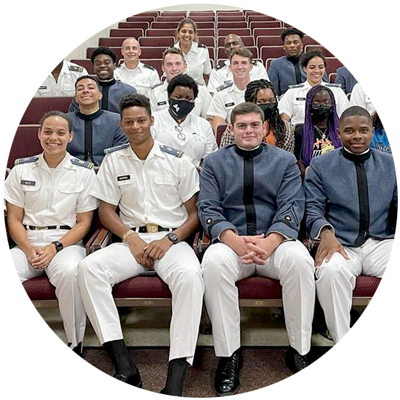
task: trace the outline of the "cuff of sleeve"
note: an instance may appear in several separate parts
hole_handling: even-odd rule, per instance
[[[266,233],[266,237],[269,233],[275,232],[280,234],[285,237],[286,241],[287,240],[297,239],[298,235],[298,231],[297,230],[292,228],[286,224],[282,222],[276,222],[278,223],[274,223]]]
[[[284,237],[284,241],[282,243],[287,241],[291,241],[296,240],[296,239],[285,234],[281,232],[274,230],[270,231],[269,231],[265,234],[265,238],[268,234],[275,233],[277,233],[283,236]]]
[[[323,219],[315,221],[310,231],[311,238],[315,240],[319,240],[320,238],[321,230],[325,227],[331,227],[334,233],[334,229],[333,226]]]
[[[220,238],[220,236],[224,231],[229,229],[234,231],[237,232],[237,230],[235,226],[229,222],[227,221],[221,221],[213,226],[209,232],[213,242],[218,239]]]

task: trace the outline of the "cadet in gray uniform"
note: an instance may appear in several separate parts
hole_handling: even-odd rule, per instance
[[[136,386],[143,385],[138,371],[131,361],[124,343],[118,313],[110,288],[117,283],[140,274],[147,269],[153,269],[168,286],[172,294],[172,315],[170,331],[170,359],[166,384],[163,393],[182,396],[184,378],[188,365],[192,363],[196,346],[202,307],[204,289],[199,262],[192,248],[185,240],[198,229],[199,222],[197,214],[196,201],[199,189],[197,171],[190,161],[178,151],[154,141],[149,130],[153,122],[149,100],[140,94],[125,97],[121,102],[121,125],[130,143],[108,150],[97,176],[96,184],[92,194],[100,200],[100,215],[102,224],[122,240],[90,255],[79,264],[78,282],[87,314],[100,341],[113,362],[117,379]],[[115,212],[119,206],[119,215]]]
[[[371,116],[367,110],[358,106],[346,109],[340,119],[339,135],[344,147],[312,159],[305,177],[306,207],[306,224],[312,238],[321,240],[315,258],[317,296],[324,311],[327,326],[334,341],[338,342],[350,330],[350,312],[352,304],[352,296],[357,276],[364,275],[382,277],[387,266],[392,246],[398,205],[396,175],[392,154],[369,148],[373,133]]]
[[[16,246],[11,249],[12,257],[19,276],[22,282],[46,273],[50,281],[55,287],[61,315],[69,346],[81,354],[86,322],[86,316],[76,280],[77,265],[85,256],[85,249],[82,243],[83,237],[88,233],[97,201],[90,193],[95,177],[93,165],[70,156],[66,151],[67,143],[73,139],[70,124],[62,112],[52,111],[43,116],[38,135],[44,152],[37,156],[17,160],[5,183],[4,194],[7,206],[7,215],[8,231]]]

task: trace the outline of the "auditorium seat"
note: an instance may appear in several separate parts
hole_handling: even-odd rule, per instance
[[[193,20],[196,24],[200,22],[215,22],[215,16],[213,15],[209,15],[211,16],[189,16],[189,18]]]
[[[283,44],[282,40],[280,36],[258,36],[256,40],[256,45],[259,49],[264,46],[278,46]]]
[[[233,15],[226,16],[228,15],[217,15],[216,20],[217,24],[219,22],[227,22],[231,21],[240,22],[246,22],[246,20],[244,16],[243,15],[239,15],[233,14]]]
[[[335,57],[332,53],[323,46],[321,45],[310,44],[305,46],[304,49],[305,52],[313,50],[321,50],[324,56],[327,57]]]
[[[238,35],[239,36],[251,36],[251,32],[249,28],[238,28],[237,30],[236,28],[234,33]],[[232,30],[233,29],[227,28],[217,29],[217,37],[220,36],[226,36],[231,33],[233,33]]]
[[[254,28],[252,34],[256,40],[258,36],[275,36],[279,35],[280,36],[285,29],[286,28]]]
[[[219,149],[220,145],[223,133],[224,133],[228,126],[228,124],[220,124],[217,126],[216,133],[216,142]]]
[[[176,16],[180,16],[182,20],[183,19],[187,17],[187,12],[185,11],[161,11],[160,16],[169,16],[171,17]]]
[[[54,110],[58,110],[63,112],[67,112],[70,104],[72,100],[72,97],[34,97],[31,101],[26,110],[21,120],[20,124],[38,124],[41,118],[45,112]]]
[[[335,73],[330,73],[328,77],[329,78],[329,82],[332,83],[334,83],[337,76],[337,75],[336,71]]]
[[[209,47],[216,47],[215,42],[215,37],[213,36],[198,36],[199,40],[199,43],[201,43]]]
[[[212,16],[210,17],[215,17],[215,13],[216,14],[214,10],[206,10],[202,11],[190,11],[188,16],[189,18],[196,17],[207,17]]]
[[[285,53],[282,46],[262,46],[260,50],[260,57],[263,61],[264,63],[267,58],[277,58],[285,55]]]
[[[138,40],[140,44],[141,47],[169,47],[173,45],[174,43],[174,37],[172,36],[151,37],[149,37],[143,36],[145,37],[139,37]]]
[[[75,63],[83,67],[87,70],[89,74],[94,74],[93,65],[90,59],[72,59],[71,62]]]
[[[250,28],[252,32],[257,28],[264,28],[262,29],[269,28],[280,28],[282,27],[282,23],[279,21],[251,21],[253,22],[249,22],[249,28]]]
[[[125,29],[121,29],[115,28],[117,29],[111,29],[110,32],[110,37],[125,37],[123,38],[132,37],[137,37],[144,36],[144,30],[139,28]]]
[[[147,12],[143,12],[135,15],[137,17],[148,16],[152,16],[156,18],[160,15],[160,12],[158,11],[145,11]]]
[[[143,29],[144,31],[149,28],[150,24],[149,22],[145,21],[137,21],[133,22],[119,22],[118,25],[118,29],[137,29],[135,28]]]
[[[142,63],[150,65],[154,67],[157,71],[160,77],[163,75],[163,72],[161,67],[162,63],[162,58],[147,59],[141,57],[140,60]]]
[[[183,18],[180,16],[160,16],[158,17],[157,17],[155,22],[173,22],[177,25]]]
[[[137,15],[136,16],[128,17],[126,20],[126,22],[145,21],[150,23],[156,20],[156,17],[151,15]]]
[[[225,48],[223,47],[218,47],[217,50],[216,59],[226,59],[226,55]],[[250,50],[253,55],[253,58],[260,58],[259,55],[259,51],[257,47],[255,46],[246,46],[247,49]]]
[[[262,14],[248,13],[244,15],[246,16],[245,17],[248,22],[257,21],[269,22],[270,21],[276,21],[280,22],[280,21],[273,17]]]
[[[150,28],[153,29],[176,29],[177,26],[179,22],[171,21],[173,22],[161,22],[155,21],[151,23]]]
[[[230,29],[234,31],[237,29],[248,28],[248,25],[246,21],[234,21],[224,22],[218,21],[216,25],[216,29]]]
[[[326,57],[327,62],[326,71],[327,74],[334,73],[338,68],[343,66],[342,62],[335,57]]]
[[[154,29],[150,28],[146,30],[146,36],[149,37],[157,37],[168,36],[172,36],[174,37],[176,30],[176,26],[175,28],[165,29]]]
[[[24,125],[19,125],[16,132],[12,143],[11,148],[9,155],[7,164],[7,168],[12,168],[16,159],[20,158],[33,156],[41,153],[42,151],[38,137],[39,124],[29,124]],[[39,119],[43,116],[43,112]]]
[[[240,36],[243,42],[244,46],[254,46],[255,44],[254,36]],[[223,47],[226,36],[219,36],[218,39],[218,47]],[[234,34],[234,30],[231,31],[233,32],[230,32]]]

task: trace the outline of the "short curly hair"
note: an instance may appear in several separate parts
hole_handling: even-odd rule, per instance
[[[111,48],[101,46],[101,47],[96,48],[92,53],[90,58],[92,63],[94,63],[94,60],[98,55],[103,54],[110,56],[115,64],[117,61],[117,56],[115,52],[110,49]]]

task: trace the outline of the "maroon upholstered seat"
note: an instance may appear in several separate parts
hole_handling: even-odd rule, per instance
[[[23,283],[23,285],[28,295],[31,300],[56,300],[55,292],[55,288],[50,282],[46,275],[44,275],[39,277],[28,280]]]
[[[240,281],[236,284],[239,290],[239,299],[282,299],[281,286],[278,280],[262,277],[257,276],[253,276]]]
[[[167,285],[158,277],[149,276],[138,276],[126,280],[114,286],[113,290],[113,294],[114,298],[171,298],[171,294],[169,290]]]
[[[353,292],[353,297],[371,297],[376,291],[380,283],[381,279],[376,277],[362,275],[358,277],[356,282],[356,286]]]

